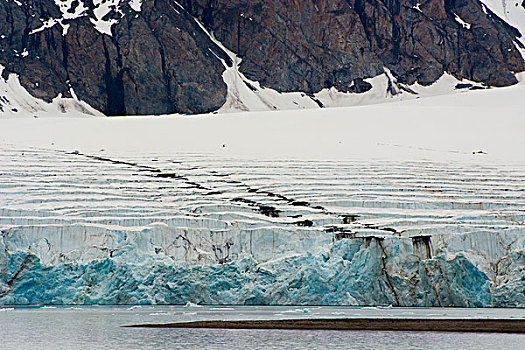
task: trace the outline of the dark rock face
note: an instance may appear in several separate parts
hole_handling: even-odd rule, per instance
[[[425,85],[433,83],[446,71],[458,78],[466,78],[495,86],[511,85],[517,82],[514,73],[525,69],[523,59],[512,42],[521,34],[492,14],[486,15],[479,0],[283,0],[273,1],[255,0],[249,1],[233,0],[185,0],[184,6],[203,21],[225,45],[243,57],[242,71],[250,78],[282,91],[297,91],[316,92],[325,87],[336,86],[339,90],[348,91],[354,79],[374,76],[381,73],[384,67],[388,67],[400,82],[411,84],[415,82]],[[471,25],[470,29],[465,28],[455,19],[456,15]]]
[[[67,35],[63,36],[61,25],[32,34],[28,34],[42,24],[38,18],[60,17],[58,9],[52,0],[28,0],[21,7],[12,1],[0,3],[0,33],[6,33],[6,38],[0,42],[1,48],[0,63],[6,67],[6,72],[19,73],[22,85],[35,96],[48,101],[56,97],[59,92],[68,97],[69,91],[68,82],[78,96],[92,106],[108,115],[186,113],[200,113],[216,110],[225,103],[226,87],[222,79],[224,67],[214,54],[221,52],[198,26],[191,16],[174,10],[170,0],[144,1],[140,15],[133,12],[125,1],[122,7],[126,14],[112,29],[113,36],[100,34],[86,16],[70,21]],[[17,56],[14,50],[19,53],[25,49],[30,53],[27,57]]]
[[[89,15],[73,20],[64,20],[62,25],[70,25],[64,37],[61,24],[32,34],[31,32],[43,25],[41,19],[60,18],[61,13],[53,0],[25,0],[20,7],[14,0],[0,2],[0,64],[6,67],[4,75],[13,72],[19,74],[21,83],[33,96],[49,101],[59,94],[69,96],[71,87],[79,98],[108,115],[186,113],[200,113],[216,110],[225,103],[226,87],[222,78],[224,67],[219,57],[229,60],[192,18],[198,18],[227,47],[243,58],[241,70],[247,77],[279,91],[300,91],[314,93],[324,88],[334,86],[342,91],[363,92],[371,88],[362,79],[380,74],[386,66],[401,83],[428,85],[437,80],[445,71],[459,78],[465,78],[495,86],[505,86],[517,83],[514,73],[525,70],[524,61],[512,42],[521,34],[490,12],[486,15],[479,0],[188,0],[180,1],[182,8],[170,0],[144,0],[140,13],[133,12],[127,1],[121,1],[118,23],[112,26],[112,36],[102,34],[95,29],[89,18],[95,8],[92,0],[83,0]],[[470,25],[470,30],[456,20],[456,15]]]

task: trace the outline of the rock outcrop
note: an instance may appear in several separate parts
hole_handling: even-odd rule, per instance
[[[341,91],[348,91],[355,79],[374,76],[383,72],[383,67],[388,67],[401,82],[411,84],[415,82],[425,85],[433,83],[446,71],[460,79],[465,78],[495,86],[511,85],[517,82],[513,73],[524,70],[523,60],[513,42],[519,33],[493,14],[477,0],[429,0],[425,1],[403,0],[382,0],[364,1],[360,0],[280,1],[249,1],[209,0],[187,1],[183,5],[213,31],[219,40],[243,58],[242,70],[250,78],[281,91],[297,91],[316,92],[323,88],[334,86]]]
[[[100,33],[90,20],[94,17],[89,15],[65,21],[48,29],[38,30],[42,25],[41,19],[58,18],[62,15],[52,0],[28,0],[20,6],[14,1],[3,2],[0,6],[0,32],[6,36],[0,43],[2,49],[0,64],[6,66],[5,74],[12,72],[18,73],[23,86],[37,97],[49,101],[60,93],[67,96],[72,88],[79,98],[108,115],[162,114],[178,112],[187,113],[202,113],[218,109],[225,102],[226,88],[221,76],[224,68],[216,56],[220,52],[188,13],[176,11],[172,2],[167,0],[145,1],[140,12],[136,12],[125,2],[121,2],[119,24],[111,26],[112,36]],[[90,4],[87,13],[94,11],[93,2],[84,1]],[[116,15],[114,10],[107,15]]]
[[[81,100],[108,115],[164,114],[177,112],[190,114],[215,111],[225,103],[227,91],[222,75],[229,56],[208,36],[208,30],[226,47],[242,57],[241,71],[248,78],[278,91],[302,91],[309,94],[334,86],[340,91],[359,93],[371,88],[362,79],[378,75],[388,68],[400,83],[430,85],[446,71],[459,79],[465,78],[493,86],[505,86],[517,83],[515,73],[525,70],[525,63],[518,49],[520,33],[494,14],[478,0],[310,0],[300,1],[284,0],[266,1],[186,0],[178,2],[167,0],[146,0],[142,2],[118,0],[99,1],[33,0],[21,2],[9,0],[0,3],[0,64],[5,67],[3,74],[17,73],[22,85],[36,97],[49,101],[59,94],[66,97],[73,91]]]

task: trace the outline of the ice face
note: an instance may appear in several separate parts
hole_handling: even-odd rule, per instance
[[[450,164],[446,163],[377,161],[246,161],[203,155],[187,154],[118,156],[38,149],[5,149],[1,152],[0,251],[0,304],[185,304],[189,302],[201,304],[456,306],[467,307],[524,307],[525,239],[522,192],[525,187],[523,170],[518,167]]]
[[[493,281],[470,261],[464,253],[447,259],[442,255],[420,261],[413,253],[411,239],[386,239],[368,238],[363,239],[344,239],[334,244],[330,250],[318,254],[305,253],[261,263],[250,257],[238,259],[229,263],[200,265],[151,257],[142,261],[131,261],[108,257],[84,263],[69,263],[47,266],[33,253],[15,253],[7,263],[8,268],[4,278],[8,291],[1,299],[3,305],[18,304],[185,304],[189,301],[200,304],[317,305],[372,305],[481,307],[496,306],[523,306],[523,283],[519,277],[495,288]],[[516,254],[505,257],[509,267],[523,266],[523,258]]]

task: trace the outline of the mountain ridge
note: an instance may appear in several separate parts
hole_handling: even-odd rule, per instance
[[[93,108],[107,115],[196,114],[224,110],[232,90],[225,78],[225,71],[239,58],[236,74],[242,88],[251,90],[259,96],[269,91],[276,96],[285,91],[299,94],[283,104],[303,108],[324,105],[317,95],[325,89],[332,89],[355,97],[373,89],[370,79],[383,75],[388,79],[387,87],[397,84],[397,90],[410,94],[417,93],[406,87],[416,84],[423,86],[432,85],[446,73],[461,81],[476,82],[484,86],[508,86],[518,82],[515,74],[525,70],[525,64],[520,52],[524,48],[519,29],[511,26],[482,2],[476,0],[382,1],[344,1],[340,0],[299,2],[284,0],[267,3],[260,1],[167,1],[31,0],[26,2],[6,1],[0,5],[0,36],[0,63],[4,68],[2,76],[6,81],[10,74],[17,74],[21,86],[36,98],[50,102],[59,95],[66,98],[76,96]],[[278,103],[265,103],[269,109],[282,109]],[[240,110],[251,110],[249,105],[241,103]]]

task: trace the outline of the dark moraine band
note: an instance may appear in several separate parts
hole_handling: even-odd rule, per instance
[[[181,323],[153,324],[132,325],[123,327],[164,328],[191,328],[226,329],[271,329],[294,330],[361,330],[384,331],[428,331],[451,332],[482,332],[505,333],[525,333],[525,319],[417,319],[383,318],[379,319],[365,318],[354,318],[350,319],[306,319],[272,320],[228,321],[201,321]]]

